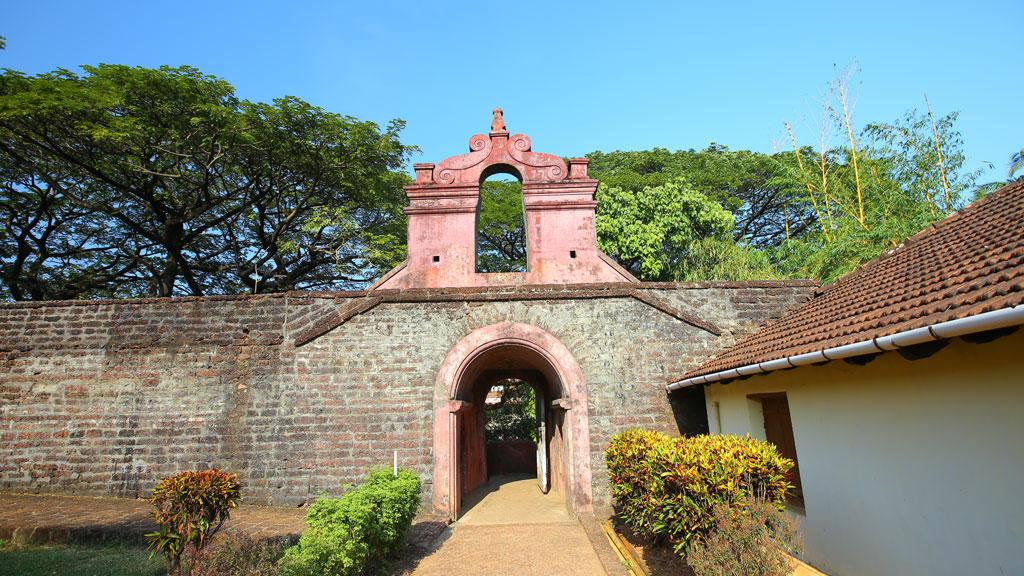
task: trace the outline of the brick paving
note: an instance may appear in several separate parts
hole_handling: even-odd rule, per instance
[[[151,507],[147,501],[139,499],[0,493],[0,539],[20,544],[90,543],[116,540],[121,542],[142,543],[144,534],[156,529],[150,515]],[[249,506],[244,505],[233,511],[223,530],[238,530],[259,538],[274,539],[278,538],[295,539],[304,531],[305,508]],[[398,560],[398,566],[415,566],[422,557],[434,549],[442,534],[447,532],[448,523],[443,519],[428,515],[420,515],[415,518],[408,537],[409,545]]]
[[[0,494],[0,538],[17,543],[51,543],[107,540],[142,541],[145,533],[156,529],[150,515],[152,506],[145,500],[102,497],[84,497],[26,494]],[[304,530],[304,508],[243,506],[233,511],[224,528],[242,531],[261,538],[296,537]]]

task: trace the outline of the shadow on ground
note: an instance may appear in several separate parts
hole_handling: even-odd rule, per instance
[[[410,530],[406,547],[397,560],[391,572],[394,576],[408,576],[412,575],[422,560],[440,548],[452,535],[452,530],[446,519],[436,518],[417,518]]]

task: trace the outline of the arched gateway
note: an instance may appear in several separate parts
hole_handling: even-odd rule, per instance
[[[636,282],[631,275],[597,249],[594,219],[597,181],[587,177],[587,159],[571,159],[568,168],[559,156],[531,151],[531,140],[523,134],[508,135],[501,109],[494,109],[490,134],[471,137],[469,153],[447,159],[438,164],[415,164],[416,181],[405,188],[408,196],[408,260],[378,282],[377,289],[446,288],[505,285]],[[592,512],[587,388],[583,373],[568,348],[553,335],[531,324],[504,322],[477,329],[460,340],[445,358],[437,377],[434,431],[434,507],[458,518],[461,500],[488,479],[487,448],[484,438],[484,402],[492,383],[515,375],[535,388],[538,424],[537,471],[540,489],[561,494],[576,512]],[[527,271],[511,273],[477,273],[476,258],[481,182],[496,173],[511,174],[521,182],[527,241]]]
[[[529,137],[507,132],[501,109],[494,109],[490,133],[474,135],[469,141],[469,152],[434,164],[415,164],[416,181],[405,188],[408,198],[408,259],[378,282],[372,291],[383,295],[427,290],[437,294],[478,294],[486,300],[493,290],[541,290],[546,284],[566,287],[573,298],[632,297],[705,332],[699,340],[718,335],[719,329],[634,288],[644,285],[597,248],[595,218],[597,181],[587,176],[588,160],[580,157],[566,163],[557,155],[534,152]],[[467,495],[488,482],[489,477],[501,469],[499,446],[486,442],[485,427],[486,402],[493,385],[512,378],[530,385],[535,392],[537,441],[535,449],[538,489],[559,495],[574,513],[591,513],[594,508],[592,468],[603,447],[591,445],[590,394],[583,370],[566,343],[536,324],[512,318],[477,328],[460,338],[447,354],[437,374],[434,390],[432,494],[434,510],[458,518]],[[499,173],[513,175],[521,184],[527,256],[526,271],[511,273],[480,273],[476,263],[481,183]],[[651,394],[645,389],[643,400],[627,399],[624,405],[637,407],[639,420],[664,425],[668,406],[656,411],[644,407]],[[700,416],[702,402],[695,398],[693,412]],[[600,382],[606,397],[613,384]]]
[[[504,322],[477,329],[461,339],[444,360],[437,378],[434,429],[434,510],[448,512],[453,518],[459,516],[461,499],[487,480],[486,455],[483,443],[483,402],[491,383],[510,373],[532,380],[536,390],[541,433],[538,445],[538,478],[541,490],[551,489],[562,495],[575,512],[592,512],[587,391],[582,371],[566,346],[552,335],[537,327],[520,323]]]

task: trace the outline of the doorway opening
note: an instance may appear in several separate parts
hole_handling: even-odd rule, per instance
[[[803,510],[804,504],[802,485],[788,400],[786,392],[749,395],[748,397],[755,402],[759,401],[762,414],[766,440],[775,445],[781,455],[793,461],[794,465],[790,472],[791,490],[786,494],[787,504]]]
[[[463,403],[457,414],[458,448],[456,452],[459,502],[455,508],[464,513],[507,484],[516,483],[518,508],[548,508],[554,501],[564,511],[567,490],[564,466],[564,410],[560,409],[561,389],[553,369],[535,352],[522,346],[506,345],[488,350],[475,360],[465,375],[459,398]],[[521,485],[528,479],[533,488],[525,493]]]
[[[533,325],[510,322],[501,322],[478,328],[462,338],[452,348],[438,370],[435,401],[433,499],[435,511],[445,513],[453,520],[461,518],[468,494],[488,483],[489,472],[512,464],[500,451],[492,451],[492,465],[487,464],[487,397],[495,386],[528,385],[533,391],[537,435],[534,456],[537,471],[516,486],[527,488],[547,505],[553,504],[571,516],[593,512],[591,453],[587,408],[588,396],[582,370],[567,347],[553,335]]]
[[[529,382],[513,377],[493,383],[484,399],[484,431],[488,478],[505,475],[538,475],[538,440],[543,432],[544,424],[539,418],[537,402],[537,392]]]

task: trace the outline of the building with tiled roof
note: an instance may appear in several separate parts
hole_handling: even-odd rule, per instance
[[[1020,555],[1024,523],[1024,502],[1018,486],[1024,474],[1024,377],[1020,369],[1024,349],[1024,283],[1024,179],[1020,179],[908,239],[904,244],[835,282],[732,347],[667,383],[670,394],[703,387],[711,433],[747,434],[769,440],[794,461],[792,510],[802,518],[807,560],[831,574],[1024,574],[1024,555]]]

